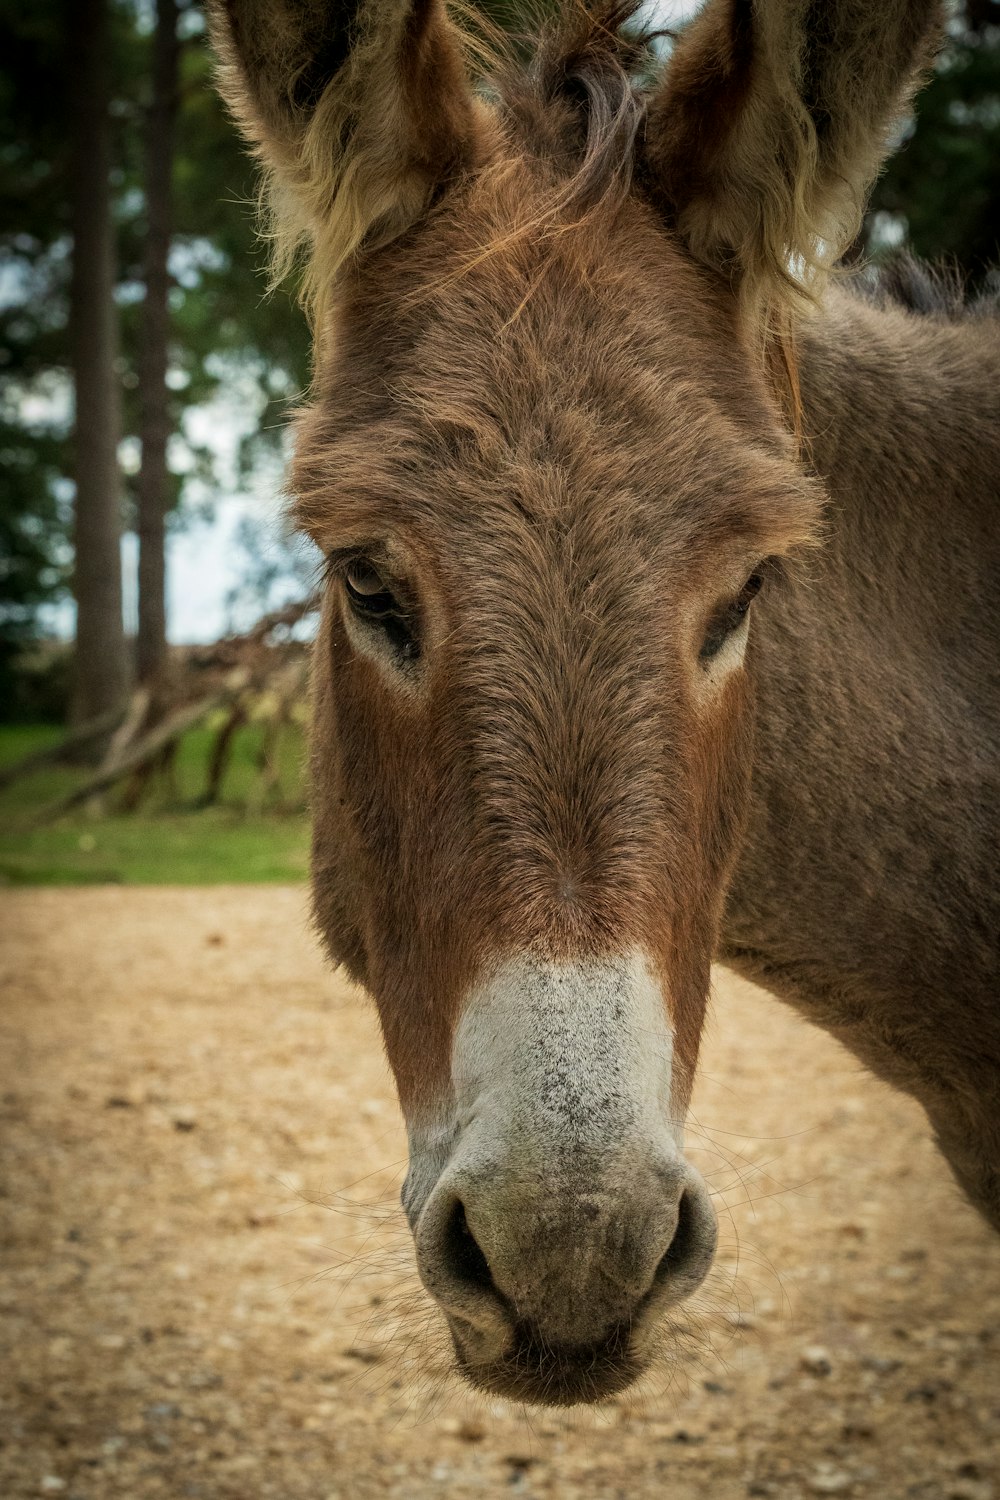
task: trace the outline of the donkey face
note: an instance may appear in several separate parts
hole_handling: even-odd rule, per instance
[[[450,1315],[462,1361],[483,1382],[555,1398],[608,1388],[631,1372],[658,1309],[697,1285],[709,1265],[715,1230],[705,1188],[681,1156],[680,1131],[696,1060],[719,904],[746,802],[751,726],[743,659],[750,646],[749,605],[773,558],[805,534],[815,510],[725,310],[657,231],[647,210],[626,208],[586,245],[501,254],[407,318],[407,298],[430,264],[454,264],[470,219],[459,202],[411,246],[375,258],[344,308],[330,388],[302,422],[293,482],[303,517],[333,564],[317,659],[315,908],[330,947],[375,994],[410,1131],[411,1165],[405,1193],[424,1281]],[[684,297],[688,328],[646,309],[652,269]],[[734,353],[727,373],[712,364],[716,345]],[[615,272],[622,251],[641,273]],[[535,188],[524,169],[519,196]]]
[[[809,539],[820,505],[780,419],[752,319],[779,300],[789,254],[811,255],[796,218],[812,195],[826,245],[844,181],[857,186],[913,57],[899,44],[896,74],[852,136],[859,158],[847,180],[839,132],[808,121],[832,116],[818,50],[810,64],[811,105],[793,91],[810,38],[787,39],[808,6],[786,5],[777,31],[735,5],[711,5],[648,100],[631,87],[628,50],[596,22],[545,50],[532,75],[500,78],[490,104],[476,103],[461,71],[455,36],[435,6],[371,5],[339,21],[322,6],[232,4],[216,17],[232,95],[311,237],[319,340],[316,401],[300,419],[293,485],[300,519],[331,561],[316,664],[314,893],[317,917],[331,952],[375,995],[409,1130],[411,1157],[404,1195],[424,1283],[447,1315],[461,1368],[481,1387],[546,1402],[591,1399],[626,1385],[643,1366],[660,1313],[700,1283],[714,1252],[714,1219],[706,1188],[682,1154],[682,1125],[694,1073],[718,918],[747,803],[752,743],[753,596],[777,583],[775,561]],[[806,129],[810,183],[787,183],[795,155],[766,161],[780,264],[747,237],[761,204],[722,192],[727,172],[766,153],[740,112],[773,104],[775,139]],[[732,129],[693,141],[696,96],[733,109]]]

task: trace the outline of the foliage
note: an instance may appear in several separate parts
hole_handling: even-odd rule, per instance
[[[4,250],[0,288],[0,468],[4,474],[0,505],[0,703],[11,703],[16,689],[14,664],[20,647],[33,636],[40,608],[58,595],[65,582],[67,509],[57,481],[64,470],[65,416],[58,413],[48,373],[58,357],[62,359],[68,272],[68,206],[65,192],[66,82],[58,13],[47,7],[25,9],[14,0],[0,0],[0,38],[5,64],[0,74],[0,116],[4,145],[0,153],[0,246]],[[52,88],[38,89],[40,75],[52,79]]]
[[[877,248],[887,217],[896,223],[915,255],[933,261],[947,260],[957,265],[975,283],[1000,258],[1000,0],[970,0],[954,21],[948,45],[942,53],[929,83],[918,97],[915,114],[902,145],[876,186],[867,223],[869,248]]]
[[[36,635],[42,607],[56,599],[65,587],[69,560],[67,502],[60,484],[62,439],[45,420],[28,425],[9,397],[8,390],[0,390],[0,469],[4,473],[0,493],[0,703],[7,705],[8,716],[15,716],[20,700],[20,662],[23,651]]]

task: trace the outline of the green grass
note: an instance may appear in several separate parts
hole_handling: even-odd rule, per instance
[[[262,793],[258,762],[263,730],[253,723],[236,734],[219,806],[198,809],[215,732],[211,724],[194,729],[181,740],[172,778],[157,777],[135,814],[122,813],[117,788],[105,797],[101,813],[82,807],[52,822],[38,822],[40,812],[79,785],[86,773],[74,767],[48,766],[0,791],[0,884],[204,884],[228,882],[301,881],[307,874],[308,826],[304,813],[275,811],[261,806]],[[304,746],[300,732],[284,732],[279,749],[281,805],[302,808]],[[0,767],[60,739],[61,730],[47,726],[0,726]]]

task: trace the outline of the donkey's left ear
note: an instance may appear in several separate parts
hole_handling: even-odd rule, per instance
[[[942,0],[710,0],[681,36],[650,104],[646,149],[652,178],[695,257],[730,273],[751,305],[792,293],[796,278],[832,264],[857,234],[869,187],[888,149],[890,134],[942,35]]]
[[[443,0],[208,0],[212,39],[222,62],[219,87],[264,164],[272,187],[278,264],[302,238],[312,242],[316,274],[329,279],[360,245],[385,242],[410,226],[469,151],[473,132],[473,94],[464,69],[459,37],[445,15]]]

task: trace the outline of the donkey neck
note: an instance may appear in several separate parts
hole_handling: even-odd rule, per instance
[[[997,504],[1000,468],[1000,314],[953,320],[944,315],[916,315],[899,307],[879,308],[839,289],[828,297],[822,314],[805,324],[801,348],[801,371],[808,455],[831,494],[830,538],[834,552],[842,551],[853,575],[863,562],[874,563],[883,587],[900,572],[912,588],[923,575],[931,586],[927,605],[941,598],[945,574],[957,575],[965,590],[998,551]]]
[[[810,457],[830,496],[826,540],[818,553],[756,620],[748,666],[755,676],[758,719],[753,792],[746,843],[730,890],[720,955],[836,1033],[875,1070],[921,1097],[940,1125],[978,1067],[992,1090],[1000,1086],[1000,1008],[997,1004],[996,937],[1000,923],[995,877],[996,675],[1000,566],[1000,340],[995,319],[956,323],[868,306],[838,292],[804,335],[799,353]]]

